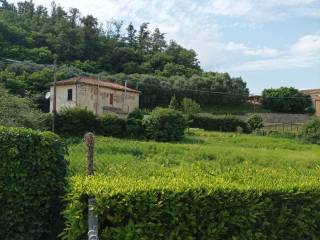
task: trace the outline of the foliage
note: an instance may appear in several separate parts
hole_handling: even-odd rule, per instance
[[[175,95],[173,95],[170,100],[169,106],[167,106],[171,109],[175,110],[179,110],[180,108],[180,106],[178,100],[177,100]]]
[[[247,122],[249,126],[252,131],[258,130],[264,127],[263,120],[261,116],[256,114],[253,115],[248,118]]]
[[[248,133],[250,132],[250,128],[246,122],[242,120],[238,117],[230,115],[216,115],[200,113],[200,114],[193,115],[191,118],[192,120],[191,127],[204,129],[207,130],[219,131],[228,132],[236,132],[239,127],[241,127],[244,133]]]
[[[129,113],[127,118],[130,119],[137,119],[142,120],[144,116],[144,114],[142,110],[140,109],[135,109],[133,112]]]
[[[125,136],[126,132],[126,122],[125,120],[120,118],[115,115],[111,114],[106,114],[99,118],[99,128],[98,133],[104,136],[123,137]]]
[[[183,69],[181,73],[190,76],[195,73],[202,73],[195,51],[184,48],[173,41],[167,42],[162,32],[156,27],[152,32],[147,23],[142,23],[137,31],[131,22],[124,31],[122,21],[110,21],[105,25],[100,24],[95,16],[87,15],[82,17],[78,9],[72,8],[68,11],[52,2],[50,14],[45,6],[35,6],[32,1],[17,2],[17,5],[3,4],[0,14],[0,30],[4,33],[1,37],[0,42],[1,49],[0,54],[3,57],[21,60],[30,60],[39,63],[52,63],[55,53],[59,58],[60,63],[69,63],[87,72],[95,72],[106,71],[114,73],[124,72],[129,73],[154,73],[159,72],[164,75],[175,74],[174,69],[178,66]],[[165,69],[166,64],[174,68]]]
[[[271,110],[276,112],[295,113],[305,113],[308,108],[312,105],[311,97],[301,92],[297,89],[290,87],[291,88],[286,87],[282,87],[277,89],[265,89],[262,94],[263,101],[263,105],[267,108]]]
[[[128,118],[126,121],[126,138],[139,139],[143,139],[145,136],[145,130],[143,124],[142,119],[136,118]]]
[[[232,133],[210,132],[191,129],[191,133],[183,143],[161,143],[97,137],[96,142],[95,162],[96,172],[94,177],[86,178],[83,170],[85,165],[82,157],[85,153],[85,148],[82,143],[70,147],[70,168],[74,174],[70,181],[70,191],[67,197],[69,204],[64,214],[67,220],[65,235],[66,239],[81,239],[86,236],[86,195],[94,195],[97,199],[97,210],[99,217],[100,239],[176,239],[180,238],[187,239],[308,239],[317,238],[319,226],[319,192],[318,181],[319,171],[317,167],[320,150],[318,146],[302,144],[293,140]]]
[[[0,125],[15,127],[26,127],[34,129],[45,129],[46,125],[47,115],[42,113],[32,104],[30,100],[9,94],[7,90],[0,86]]]
[[[128,79],[128,86],[142,91],[140,102],[142,107],[153,108],[157,106],[167,106],[172,95],[176,94],[178,99],[185,97],[191,98],[203,106],[216,104],[221,105],[240,105],[245,102],[248,92],[245,82],[240,78],[231,78],[228,73],[203,72],[200,68],[196,53],[192,50],[184,48],[174,41],[166,42],[164,35],[157,27],[152,32],[147,23],[142,23],[138,30],[130,23],[126,30],[122,29],[123,22],[112,21],[108,22],[107,26],[99,25],[97,19],[90,15],[82,17],[78,9],[72,8],[68,11],[53,3],[49,14],[48,9],[42,6],[35,6],[32,1],[20,2],[16,5],[5,4],[0,13],[0,31],[3,33],[0,38],[0,57],[21,60],[22,63],[5,64],[0,61],[0,81],[11,93],[30,98],[44,111],[49,111],[49,101],[43,99],[49,85],[53,80],[53,68],[47,64],[52,64],[52,56],[58,55],[58,66],[57,80],[74,76],[98,74],[103,79],[111,80],[121,83]],[[217,95],[214,91],[225,93]]]
[[[200,105],[197,102],[192,100],[193,99],[187,98],[183,98],[181,101],[181,109],[182,113],[189,117],[190,116],[199,113],[201,108],[200,109]]]
[[[56,131],[59,135],[64,136],[70,137],[77,136],[82,137],[87,131],[96,132],[98,127],[99,127],[99,123],[94,114],[90,111],[82,108],[71,107],[69,108],[65,108],[60,111],[56,116]]]
[[[302,141],[306,142],[307,143],[319,144],[320,146],[320,120],[319,118],[315,118],[305,123],[300,132],[299,135]]]
[[[63,206],[61,201],[66,185],[66,162],[64,158],[65,148],[60,138],[52,133],[48,132],[38,132],[21,128],[10,128],[0,127],[0,217],[0,238],[4,240],[15,239],[35,240],[48,239],[57,239],[57,235],[61,232],[63,225],[63,220],[60,214]]]
[[[159,141],[176,141],[181,140],[184,136],[184,132],[186,128],[186,121],[183,115],[178,111],[172,109],[166,108],[157,108],[152,111],[150,115],[143,120],[143,124],[145,128],[146,134],[145,132],[147,138]]]

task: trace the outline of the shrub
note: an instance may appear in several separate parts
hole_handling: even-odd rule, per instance
[[[250,128],[246,122],[235,116],[229,115],[221,115],[223,116],[208,114],[197,114],[192,116],[192,120],[191,127],[204,129],[205,130],[217,131],[230,132],[236,132],[239,127],[241,127],[244,133],[248,133],[250,132]]]
[[[143,126],[142,120],[141,119],[129,118],[126,121],[126,136],[127,138],[140,139],[144,138],[145,134],[145,130]]]
[[[300,132],[299,135],[302,141],[307,143],[320,144],[320,120],[319,118],[315,118],[305,123]]]
[[[95,132],[99,126],[99,122],[97,121],[96,117],[93,112],[90,111],[82,108],[65,108],[57,114],[56,119],[56,130],[59,135],[64,136],[70,137],[71,136],[80,136],[82,137],[86,132],[90,131]]]
[[[62,231],[63,221],[60,214],[62,206],[61,201],[66,183],[66,162],[64,158],[65,148],[58,136],[49,132],[39,132],[21,128],[10,128],[0,127],[0,239],[6,240],[13,239],[37,240],[46,239],[57,239],[57,234]]]
[[[124,178],[115,180],[110,177],[96,176],[90,179],[78,177],[73,178],[73,187],[68,196],[70,202],[65,212],[68,227],[65,232],[66,239],[85,239],[87,220],[85,216],[86,208],[86,195],[95,195],[97,199],[97,212],[99,216],[100,228],[100,239],[208,239],[279,239],[283,240],[302,239],[317,239],[319,235],[320,223],[320,194],[319,189],[259,189],[253,188],[242,190],[215,185],[207,186],[205,182],[193,187],[184,179],[180,181],[176,179],[169,185],[163,185],[162,180],[151,182],[142,181]]]
[[[250,116],[250,117],[247,121],[248,124],[251,130],[254,131],[260,129],[264,127],[263,120],[261,116],[255,114],[255,115]]]
[[[187,124],[185,119],[182,113],[178,111],[172,109],[166,108],[157,108],[152,111],[150,115],[143,120],[143,124],[145,128],[147,138],[159,141],[176,141],[180,140],[184,137],[184,133]]]
[[[130,119],[138,119],[142,120],[144,116],[144,114],[142,110],[140,109],[135,109],[133,112],[129,113],[127,118]]]
[[[43,113],[35,107],[29,99],[25,98],[18,97],[8,93],[6,89],[0,86],[0,125],[12,127],[26,127],[34,129],[40,129],[42,130],[46,128],[46,123],[47,115]]]
[[[308,108],[312,105],[311,97],[302,93],[298,89],[292,88],[283,87],[276,89],[265,89],[262,94],[263,104],[266,108],[276,112],[293,113],[305,113]]]
[[[115,115],[109,114],[107,114],[99,118],[99,129],[98,133],[104,136],[120,137],[124,137],[125,136],[126,128],[126,121],[123,119],[119,118]]]

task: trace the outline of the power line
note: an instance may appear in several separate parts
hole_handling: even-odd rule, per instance
[[[247,98],[251,95],[248,96],[247,94],[242,94],[223,92],[209,90],[197,89],[179,88],[175,88],[164,86],[160,84],[160,87],[166,89],[173,91],[184,91],[189,92],[204,93],[208,93],[214,95],[226,96],[235,97],[243,97]],[[301,96],[281,97],[264,97],[260,96],[264,99],[299,99],[306,98]],[[15,63],[22,63],[25,61],[20,61],[18,60],[0,57],[0,59],[2,59],[8,62]],[[128,82],[132,82],[136,84],[139,81],[129,80],[130,81],[118,79],[117,80],[113,80],[111,81],[124,83]],[[52,64],[41,64],[41,65],[53,67],[58,67],[58,65]]]

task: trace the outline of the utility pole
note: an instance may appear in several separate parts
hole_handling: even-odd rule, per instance
[[[125,104],[126,100],[127,88],[127,80],[125,80],[125,85],[124,94],[123,105],[122,109],[125,113],[125,109],[123,109],[127,106]]]
[[[56,67],[57,62],[57,58],[55,55],[54,60],[54,64],[53,66],[54,70],[54,74],[53,78],[54,76],[53,90],[53,94],[52,107],[53,105],[52,111],[53,115],[52,122],[52,132],[55,132],[55,128],[56,112],[57,112],[56,109],[56,77],[57,65]]]
[[[88,231],[87,236],[88,236],[87,240],[98,240],[98,217],[95,211],[95,209],[96,201],[94,196],[89,196],[88,203]],[[94,172],[93,160],[94,154],[94,134],[90,132],[87,132],[84,137],[84,141],[87,146],[87,176],[93,176]]]

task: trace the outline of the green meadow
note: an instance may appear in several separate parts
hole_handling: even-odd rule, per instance
[[[186,187],[225,187],[245,189],[257,188],[268,189],[273,189],[309,187],[313,188],[320,186],[320,147],[316,145],[303,144],[293,139],[277,138],[231,133],[209,132],[196,129],[191,129],[182,143],[161,143],[150,141],[140,141],[103,137],[96,137],[94,161],[96,178],[103,186],[108,187],[117,192],[139,187],[163,187],[167,188]],[[86,161],[85,156],[85,146],[82,142],[69,146],[69,174],[72,179],[81,179],[85,174]]]

